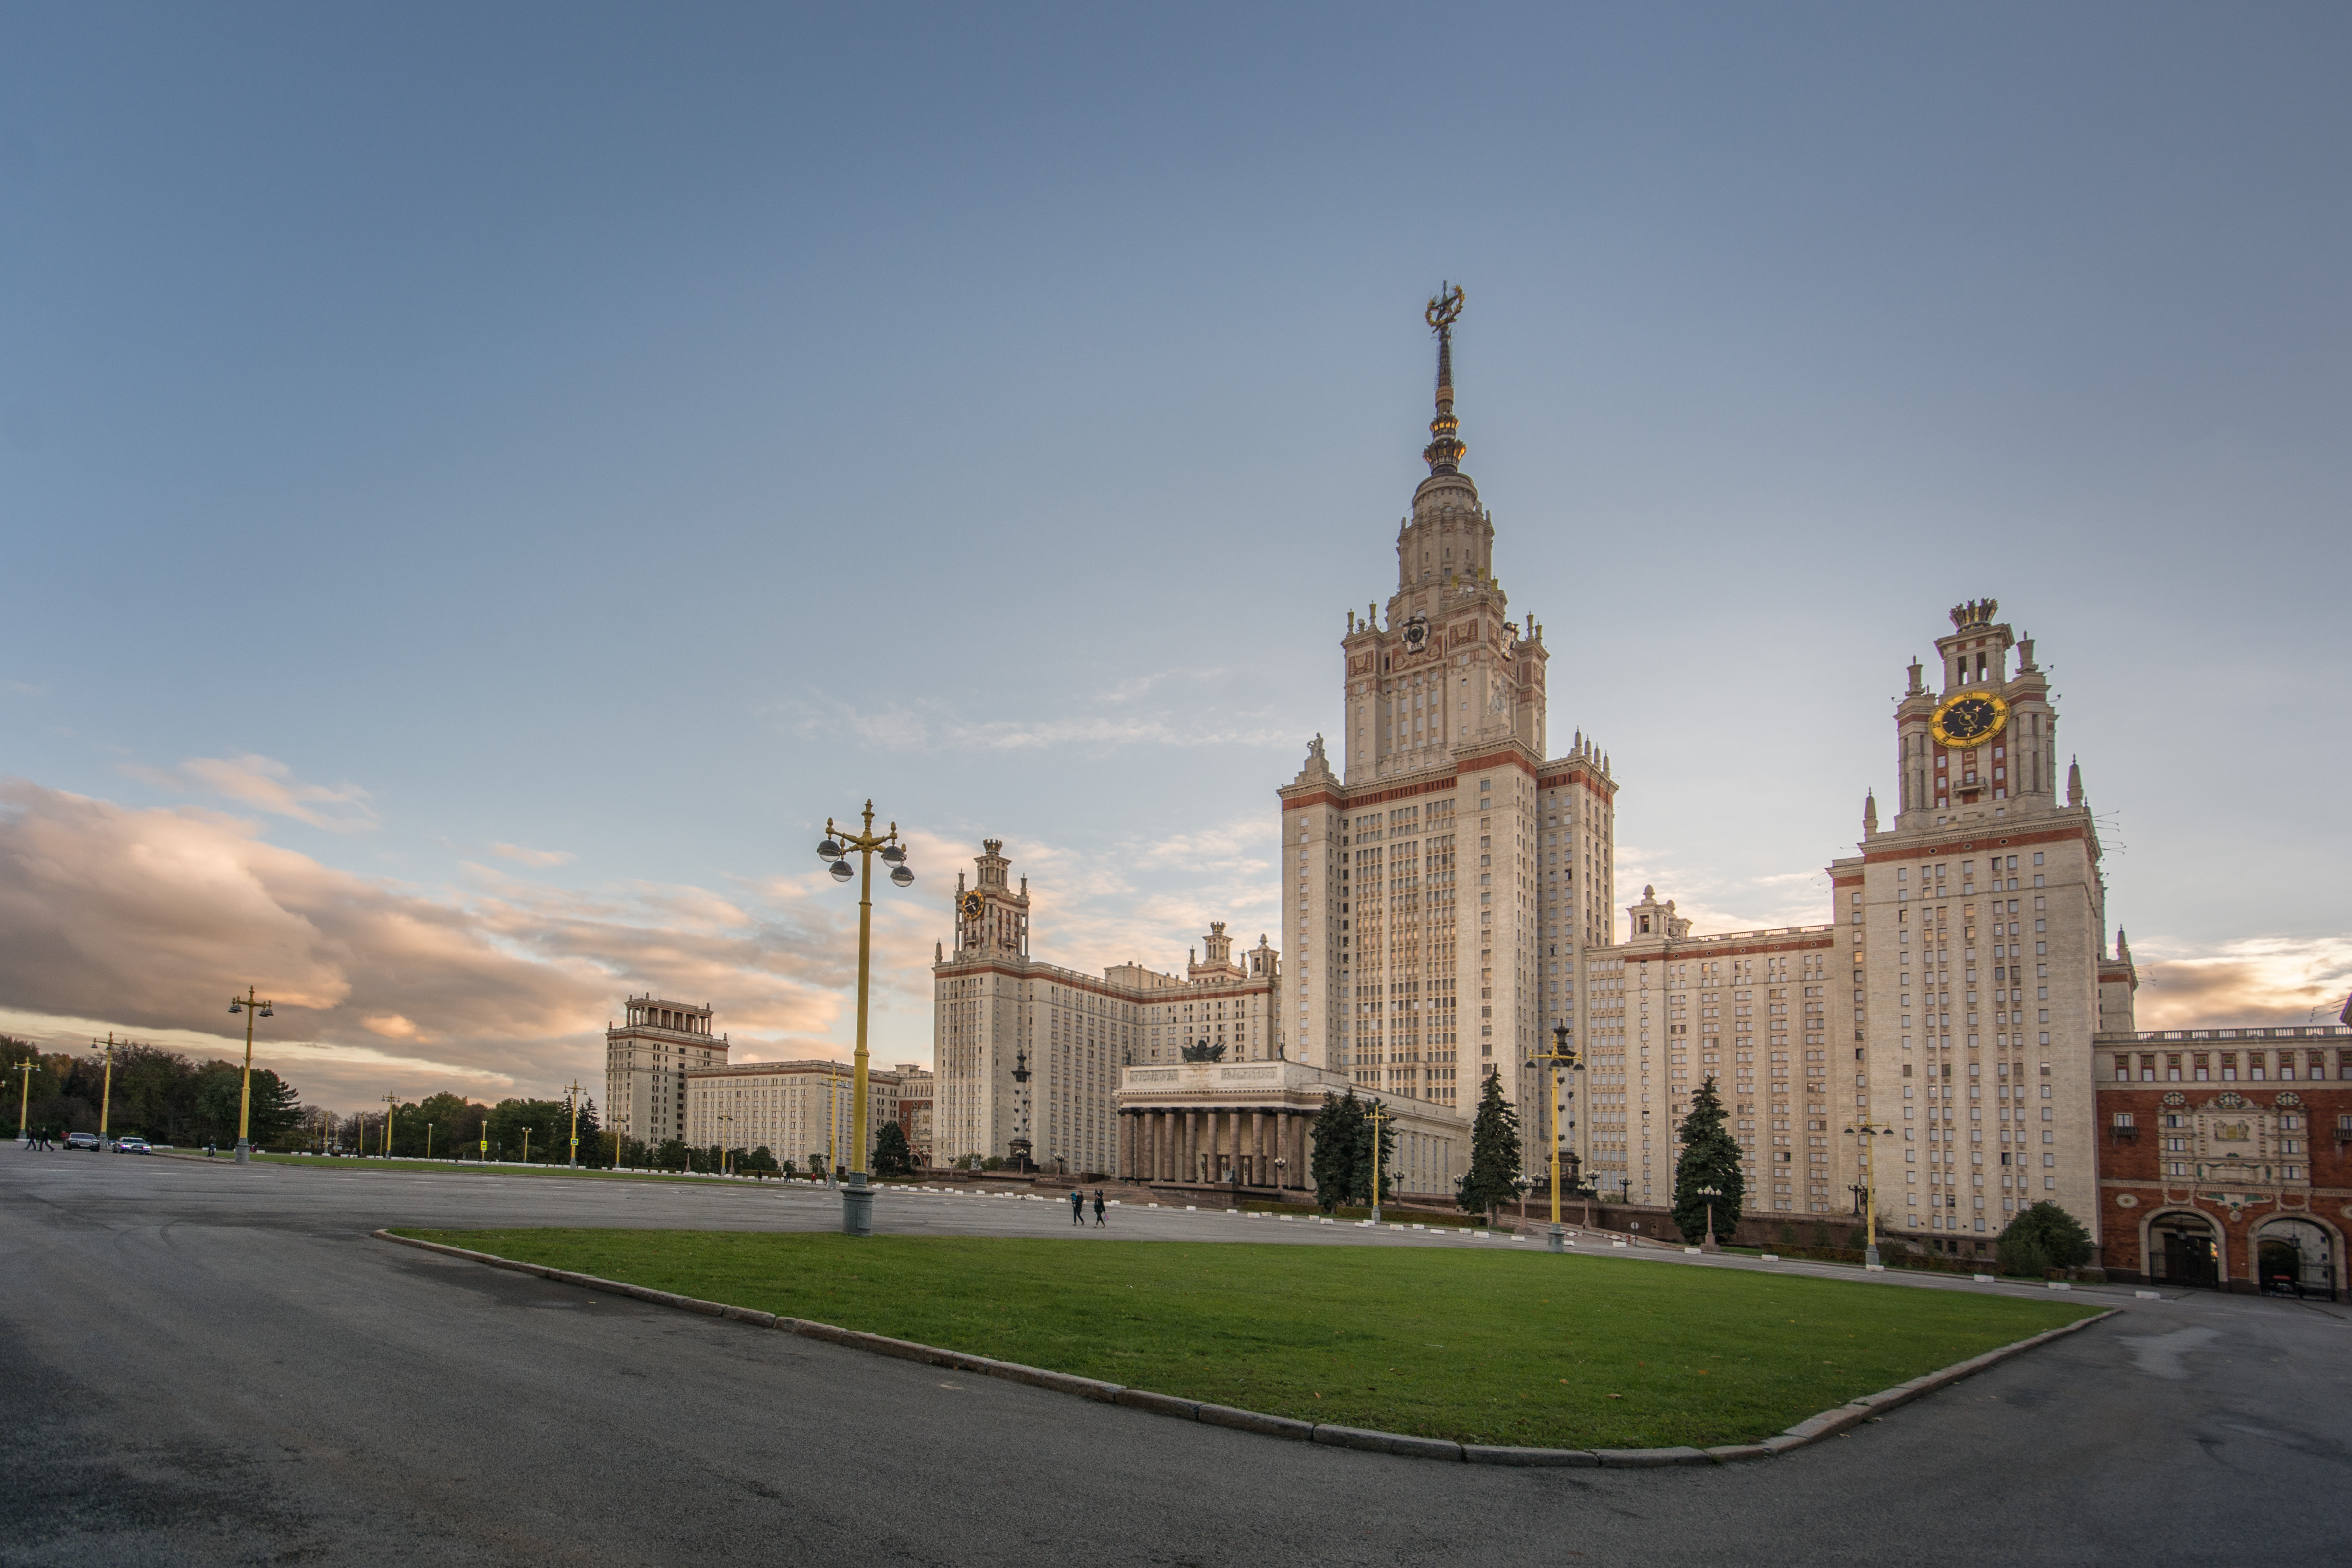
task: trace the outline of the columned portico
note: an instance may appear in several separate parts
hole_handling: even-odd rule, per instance
[[[1391,1168],[1398,1194],[1450,1196],[1467,1164],[1467,1128],[1450,1107],[1365,1090],[1351,1084],[1349,1076],[1292,1060],[1134,1067],[1124,1070],[1116,1103],[1135,1157],[1129,1170],[1142,1180],[1190,1185],[1235,1184],[1249,1191],[1302,1193],[1312,1190],[1310,1124],[1328,1099],[1350,1092],[1384,1105],[1396,1135]]]

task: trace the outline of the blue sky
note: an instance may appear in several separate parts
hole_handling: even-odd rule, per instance
[[[2352,980],[2343,902],[2347,542],[2352,21],[2339,7],[1426,8],[79,7],[0,12],[0,531],[10,589],[1,677],[0,1027],[62,1042],[111,1027],[211,1050],[234,983],[289,994],[276,1059],[317,1100],[545,1089],[601,1063],[597,1030],[626,990],[711,1001],[749,1055],[843,1049],[850,908],[808,852],[824,820],[869,796],[917,837],[919,884],[882,900],[881,1054],[929,1057],[928,960],[958,861],[1001,836],[1039,899],[1038,950],[1065,963],[1177,963],[1205,920],[1272,928],[1273,791],[1335,716],[1343,616],[1393,586],[1392,533],[1422,468],[1432,354],[1418,309],[1443,278],[1465,283],[1459,409],[1514,605],[1546,620],[1557,735],[1597,733],[1622,779],[1620,886],[1654,881],[1712,931],[1817,918],[1868,786],[1887,784],[1891,700],[1957,600],[1990,593],[2038,643],[2108,837],[2114,909],[2144,963],[2143,1018],[2298,1021]]]

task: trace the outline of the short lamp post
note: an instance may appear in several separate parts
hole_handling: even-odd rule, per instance
[[[1875,1220],[1874,1152],[1876,1137],[1893,1136],[1894,1129],[1862,1121],[1843,1130],[1859,1140],[1863,1157],[1864,1209],[1865,1220],[1865,1269],[1877,1270],[1883,1268],[1876,1239]]]
[[[830,862],[829,870],[835,880],[846,882],[854,875],[861,875],[856,1037],[853,1079],[851,1171],[843,1193],[843,1230],[846,1235],[871,1235],[873,1191],[867,1180],[866,1146],[867,1124],[869,988],[871,960],[872,862],[877,853],[890,868],[889,880],[903,889],[915,880],[895,823],[882,836],[873,833],[874,809],[870,799],[863,809],[863,831],[855,834],[837,828],[829,817],[825,837],[816,848],[820,857]],[[851,850],[860,854],[860,872],[853,872],[845,858]]]
[[[1703,1252],[1713,1253],[1719,1251],[1715,1231],[1715,1201],[1722,1195],[1721,1188],[1711,1185],[1696,1188],[1696,1194],[1702,1197],[1706,1204],[1707,1217],[1706,1237],[1702,1247]]]
[[[242,1014],[246,1020],[246,1044],[241,1082],[238,1138],[235,1153],[236,1163],[249,1163],[251,1156],[249,1134],[250,1082],[255,1016],[269,1017],[274,1016],[273,1005],[270,1001],[258,999],[256,988],[249,984],[247,994],[242,998],[233,996],[229,1010],[232,1016]]]

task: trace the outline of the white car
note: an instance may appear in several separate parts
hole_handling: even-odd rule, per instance
[[[112,1146],[115,1152],[140,1154],[150,1154],[154,1152],[147,1141],[138,1136],[125,1136],[115,1141]]]

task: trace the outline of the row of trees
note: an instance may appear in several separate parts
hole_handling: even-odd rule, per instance
[[[6,1091],[18,1101],[29,1128],[60,1138],[68,1131],[97,1131],[103,1102],[109,1135],[136,1135],[167,1145],[232,1144],[237,1136],[242,1070],[239,1063],[217,1059],[201,1062],[157,1047],[131,1044],[115,1046],[110,1090],[104,1054],[43,1053],[28,1042],[0,1036],[0,1059],[7,1073]],[[277,1146],[295,1139],[305,1119],[295,1088],[267,1068],[255,1068],[251,1075],[249,1136],[257,1146]],[[30,1063],[30,1078],[20,1078],[18,1068]]]

